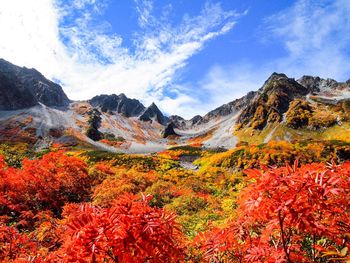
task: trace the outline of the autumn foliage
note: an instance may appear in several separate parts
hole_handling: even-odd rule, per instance
[[[139,201],[135,196],[126,194],[120,197],[111,208],[102,208],[88,204],[76,205],[66,207],[64,224],[67,229],[61,249],[54,253],[51,257],[61,259],[67,262],[168,262],[175,262],[183,257],[183,248],[181,247],[182,235],[177,226],[174,214],[164,212],[162,209],[148,207],[149,196],[145,196]]]
[[[275,142],[263,147],[255,146],[246,146],[225,152],[200,152],[201,156],[196,162],[201,167],[197,170],[182,168],[179,161],[173,160],[172,156],[182,157],[195,152],[180,148],[155,156],[136,156],[95,152],[83,155],[79,153],[51,152],[36,159],[24,159],[22,163],[13,162],[13,167],[0,156],[0,262],[133,262],[286,262],[338,262],[350,260],[350,162],[338,164],[321,162],[307,163],[323,156],[325,151],[332,152],[326,144],[313,143],[302,147],[282,142]],[[282,160],[290,160],[300,157],[301,165],[297,161],[291,166],[287,164],[281,165]],[[279,151],[282,152],[276,163],[279,167],[271,165]],[[341,152],[345,146],[340,145],[336,152]],[[241,171],[242,166],[251,168]],[[234,166],[240,162],[245,165]],[[312,155],[306,155],[313,150]]]
[[[23,161],[23,167],[19,169],[7,166],[1,158],[0,163],[0,214],[7,222],[16,221],[26,227],[31,224],[37,212],[44,210],[51,210],[54,214],[59,215],[64,204],[68,202],[78,202],[88,199],[90,183],[86,164],[81,160],[77,158],[68,156],[61,152],[53,152],[46,155],[41,159],[37,160],[29,160],[27,159]]]
[[[238,212],[239,216],[225,229],[214,229],[197,237],[197,241],[203,251],[206,258],[215,261],[225,260],[235,262],[322,262],[326,259],[350,259],[348,252],[350,245],[349,241],[350,227],[350,213],[349,209],[350,197],[350,162],[339,166],[320,164],[312,164],[299,167],[297,161],[293,167],[287,166],[285,167],[259,170],[255,169],[245,171],[252,183],[243,191],[239,202],[240,206]]]

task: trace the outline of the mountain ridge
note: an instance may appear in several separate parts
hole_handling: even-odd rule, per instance
[[[19,67],[3,59],[0,59],[0,109],[5,110],[14,110],[33,106],[42,103],[47,106],[56,107],[64,107],[69,105],[70,101],[64,92],[61,86],[47,79],[38,71],[34,69],[29,69],[25,67]]]
[[[154,102],[146,108],[138,99],[130,99],[124,94],[98,95],[87,101],[70,101],[60,86],[48,80],[39,72],[33,69],[21,68],[0,59],[0,95],[0,128],[0,141],[27,140],[37,144],[79,142],[110,151],[143,152],[158,151],[174,145],[195,145],[212,148],[212,147],[231,148],[241,141],[252,140],[248,134],[252,134],[262,142],[282,137],[287,138],[289,134],[302,133],[301,138],[307,138],[310,129],[333,129],[334,125],[341,127],[342,123],[347,123],[346,115],[350,104],[350,82],[340,82],[330,79],[323,79],[319,77],[303,76],[297,80],[288,77],[282,73],[272,73],[259,90],[249,92],[244,96],[222,105],[202,116],[197,115],[188,121],[178,115],[165,116]],[[284,131],[281,126],[292,130]],[[286,134],[278,135],[278,131]],[[300,131],[301,128],[309,130]]]

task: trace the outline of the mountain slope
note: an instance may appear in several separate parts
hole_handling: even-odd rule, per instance
[[[268,123],[281,121],[284,113],[288,110],[290,102],[295,98],[299,98],[308,95],[308,89],[297,82],[293,79],[288,78],[286,75],[282,74],[273,73],[260,89],[259,89],[257,93],[243,110],[238,119],[238,123],[240,123],[242,127],[251,127],[255,129],[263,129]]]
[[[15,110],[30,107],[41,103],[48,106],[60,107],[67,106],[70,102],[63,90],[59,85],[47,79],[40,73],[34,69],[22,68],[14,65],[0,58],[0,110]]]
[[[1,59],[0,68],[0,116],[0,142],[24,142],[32,144],[37,148],[44,148],[56,143],[67,146],[77,145],[119,152],[145,153],[162,150],[174,146],[188,145],[212,148],[232,148],[241,143],[251,143],[258,144],[276,140],[333,139],[350,141],[350,82],[340,83],[334,80],[305,76],[296,81],[283,74],[273,73],[259,90],[251,92],[239,99],[234,100],[217,108],[203,116],[194,116],[191,120],[186,120],[179,116],[165,116],[154,103],[146,108],[139,100],[127,98],[124,94],[100,95],[86,101],[70,102],[60,86],[46,79],[34,69],[20,68]]]

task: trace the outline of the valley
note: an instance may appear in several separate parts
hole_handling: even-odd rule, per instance
[[[202,116],[195,116],[188,121],[177,115],[165,116],[154,103],[146,107],[139,101],[123,94],[99,95],[87,101],[70,101],[60,86],[46,79],[34,69],[21,68],[0,59],[0,261],[5,262],[265,262],[333,262],[349,260],[350,132],[350,83],[307,76],[297,80],[274,72],[259,89],[225,104]]]

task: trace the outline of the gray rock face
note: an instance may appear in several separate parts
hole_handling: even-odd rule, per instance
[[[102,95],[96,96],[89,101],[91,105],[95,107],[99,107],[103,112],[110,111],[114,111],[118,113],[122,114],[127,117],[135,117],[140,115],[145,109],[144,105],[139,101],[135,99],[131,99],[126,97],[124,94],[120,94],[119,96],[115,94],[111,94],[113,95]]]
[[[297,80],[299,84],[303,85],[305,87],[311,92],[318,92],[320,91],[319,86],[321,79],[322,78],[316,77],[308,76],[304,76]]]
[[[96,109],[94,109],[88,113],[89,115],[88,123],[89,125],[88,129],[86,131],[86,136],[95,141],[102,139],[102,135],[100,131],[98,129],[100,128],[101,122],[101,113]]]
[[[319,77],[308,76],[304,76],[297,80],[298,83],[307,88],[310,93],[315,93],[319,92],[323,89],[333,89],[340,85],[341,84],[336,81],[332,79],[323,79]]]
[[[241,98],[235,100],[221,106],[209,112],[202,118],[202,122],[207,122],[214,118],[219,117],[226,116],[236,111],[241,109],[247,105],[255,96],[257,92],[249,92],[249,93]]]
[[[338,82],[333,79],[323,79],[319,77],[305,76],[304,76],[299,79],[298,78],[298,83],[302,85],[308,89],[311,94],[326,92],[331,92],[338,89],[342,89],[349,88],[350,84],[350,79],[346,82]]]
[[[197,125],[201,123],[203,119],[203,117],[199,115],[195,115],[194,117],[189,120],[190,124],[193,126],[193,125]]]
[[[40,73],[37,70],[19,67],[12,64],[0,58],[0,110],[13,110],[25,108],[33,106],[40,102],[47,106],[58,107],[67,106],[70,101],[60,86],[47,79]]]
[[[166,127],[162,133],[163,138],[166,138],[170,136],[179,136],[175,131],[175,129],[174,131],[175,126],[173,122],[170,122]]]
[[[176,128],[181,129],[185,128],[186,126],[187,121],[183,118],[180,116],[176,115],[172,115],[170,116],[169,117],[169,121],[173,123],[173,124]]]
[[[155,104],[156,103],[152,103],[142,114],[139,118],[139,120],[144,121],[152,121],[154,120],[163,125],[166,125],[169,119],[163,115],[161,111],[159,109]]]

